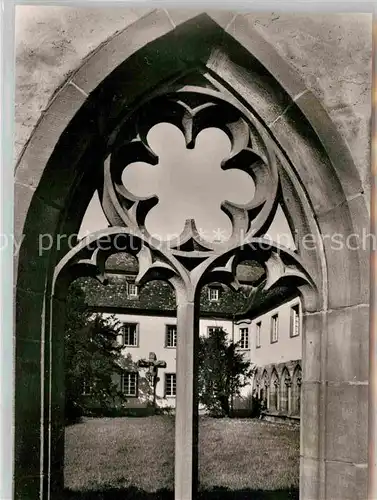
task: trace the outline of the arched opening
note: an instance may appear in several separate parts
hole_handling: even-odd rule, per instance
[[[290,412],[290,398],[291,378],[287,369],[285,368],[284,368],[281,379],[281,387],[280,391],[281,396],[280,403],[280,411],[284,414],[289,414]]]
[[[270,397],[270,388],[269,377],[267,371],[265,370],[262,376],[261,381],[261,393],[260,397],[262,406],[262,410],[267,409],[269,409]]]
[[[368,272],[367,257],[362,251],[348,248],[334,249],[322,235],[340,232],[345,236],[353,233],[355,228],[367,227],[368,218],[359,178],[350,156],[329,118],[317,101],[293,76],[292,72],[262,40],[262,65],[253,52],[258,34],[235,29],[233,38],[207,16],[201,16],[158,39],[151,26],[159,25],[162,15],[159,11],[131,29],[145,30],[145,46],[133,54],[123,54],[125,43],[114,41],[114,49],[120,64],[114,72],[91,79],[92,91],[87,100],[82,93],[56,127],[52,125],[60,104],[74,92],[73,87],[67,83],[45,114],[23,155],[16,171],[17,228],[15,236],[25,235],[17,260],[16,315],[16,457],[15,482],[16,498],[49,498],[50,492],[61,489],[62,437],[61,400],[65,388],[61,386],[64,297],[54,294],[50,308],[54,270],[69,249],[68,239],[58,237],[77,233],[87,206],[103,177],[103,164],[112,146],[113,135],[122,126],[125,108],[129,112],[158,88],[163,92],[176,91],[185,82],[193,82],[186,76],[194,69],[200,85],[214,92],[230,92],[246,117],[256,116],[273,142],[280,182],[279,192],[298,241],[306,234],[314,235],[313,248],[298,247],[300,260],[314,281],[319,294],[314,294],[306,287],[300,286],[303,300],[303,348],[301,498],[320,498],[320,492],[326,490],[331,464],[336,463],[343,473],[346,464],[364,463],[364,444],[343,449],[338,438],[337,417],[339,409],[338,387],[324,382],[336,382],[336,375],[327,361],[328,348],[333,349],[336,321],[343,317],[345,331],[351,331],[355,322],[364,333],[367,329],[367,298],[360,285],[366,281]],[[361,379],[365,361],[361,355],[348,371],[342,375],[342,390],[353,405],[365,398],[365,393],[355,385],[346,384],[347,380]],[[191,489],[190,479],[182,486],[183,470],[186,457],[192,464],[192,442],[176,467],[176,479],[181,487]],[[74,84],[85,86],[85,76],[94,60],[89,59],[75,76]],[[350,417],[341,431],[358,443],[361,435],[351,432],[356,422]],[[342,355],[352,358],[352,343],[350,335],[342,342]],[[37,142],[44,130],[48,130],[47,145],[42,152]],[[34,189],[28,189],[31,168],[34,172]],[[269,402],[268,387],[264,386],[263,399]],[[180,352],[184,353],[193,346],[185,345]],[[359,419],[364,423],[367,415],[362,413]],[[184,437],[193,435],[191,426]],[[339,494],[346,490],[339,482]],[[328,434],[333,436],[331,443],[326,442]],[[208,75],[203,84],[203,71]],[[194,475],[194,462],[189,475]],[[188,402],[191,395],[184,391]],[[273,68],[278,59],[279,69]]]
[[[279,378],[276,371],[274,369],[271,376],[270,384],[270,388],[269,397],[270,397],[269,404],[269,410],[272,412],[277,412],[279,409],[279,399],[280,393],[279,388],[280,390],[279,383]]]
[[[293,415],[300,415],[301,407],[301,397],[302,375],[302,371],[300,366],[296,366],[293,374],[292,385],[292,398],[291,403],[292,411]]]

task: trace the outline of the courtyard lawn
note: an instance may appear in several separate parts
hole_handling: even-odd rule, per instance
[[[142,418],[116,418],[86,419],[81,423],[66,428],[65,485],[72,493],[68,498],[118,499],[171,499],[174,482],[174,416],[154,416]],[[214,419],[202,417],[200,421],[200,439],[199,462],[201,499],[287,499],[298,498],[297,494],[299,470],[299,431],[285,426],[246,419]]]
[[[291,488],[298,488],[299,480],[299,456],[300,452],[299,429],[293,429],[281,424],[277,425],[253,419],[203,419],[200,424],[200,451],[199,460],[201,489],[209,489],[216,487],[225,487],[231,490],[241,490],[245,489],[258,490],[283,490]]]

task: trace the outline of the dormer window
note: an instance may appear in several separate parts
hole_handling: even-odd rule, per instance
[[[139,294],[138,286],[134,283],[132,282],[128,282],[127,285],[127,293],[128,297],[133,298],[137,298]]]
[[[209,287],[208,290],[208,300],[211,301],[218,301],[219,299],[220,293],[219,288],[211,287]]]

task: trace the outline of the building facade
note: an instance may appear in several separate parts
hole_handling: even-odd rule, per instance
[[[261,402],[263,415],[270,419],[276,419],[287,418],[295,420],[300,418],[301,401],[302,357],[302,322],[301,301],[296,297],[273,309],[252,319],[252,328],[251,355],[253,360],[258,367],[253,380],[253,391]]]
[[[238,344],[238,349],[256,370],[249,383],[233,401],[235,410],[252,410],[252,397],[260,401],[264,416],[299,418],[302,345],[301,331],[302,327],[301,303],[298,296],[291,297],[292,291],[285,290],[276,299],[265,294],[253,300],[256,291],[265,278],[264,272],[253,263],[238,266],[238,278],[242,288],[236,293],[223,286],[215,283],[204,287],[201,294],[201,307],[199,323],[199,336],[207,336],[212,330],[221,329],[227,332],[229,340]],[[119,370],[114,375],[114,382],[127,399],[123,406],[130,409],[144,408],[152,403],[153,392],[149,367],[140,367],[139,362],[150,360],[159,364],[155,394],[157,407],[175,407],[176,387],[176,349],[178,340],[174,293],[168,284],[158,281],[149,284],[141,290],[135,283],[137,269],[132,258],[126,254],[117,254],[109,259],[107,272],[108,282],[105,295],[95,281],[81,278],[80,282],[86,294],[88,305],[92,311],[111,316],[122,324],[117,340],[122,347],[123,359]],[[85,393],[90,398],[90,391]]]

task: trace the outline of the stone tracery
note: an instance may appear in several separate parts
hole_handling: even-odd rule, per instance
[[[118,127],[117,134],[112,137],[111,148],[104,165],[103,185],[99,187],[102,206],[111,228],[90,237],[80,244],[70,252],[57,268],[56,276],[67,263],[78,265],[82,269],[92,265],[93,269],[88,272],[104,280],[104,267],[105,257],[121,250],[126,250],[138,257],[140,270],[137,282],[141,284],[151,278],[189,280],[195,290],[199,283],[213,279],[238,286],[234,280],[235,268],[241,258],[248,258],[251,254],[266,268],[267,280],[263,285],[266,289],[287,278],[313,284],[297,253],[263,239],[263,235],[276,212],[279,193],[279,175],[273,143],[256,118],[251,114],[247,117],[241,112],[236,101],[217,92],[194,87],[185,87],[179,91],[163,94],[151,99]],[[248,203],[242,205],[225,200],[220,207],[232,222],[232,234],[228,241],[207,241],[199,233],[194,220],[187,220],[183,232],[178,237],[168,241],[156,240],[148,231],[145,224],[146,216],[159,201],[157,196],[141,197],[133,195],[122,183],[122,174],[126,166],[140,160],[155,166],[159,160],[150,147],[147,138],[149,130],[155,125],[166,121],[179,128],[184,135],[187,148],[194,148],[197,135],[206,128],[215,127],[224,131],[231,140],[231,153],[220,165],[223,170],[236,169],[243,170],[254,180],[255,193]],[[254,148],[254,142],[258,142],[258,153]],[[259,151],[262,143],[265,152]],[[109,245],[104,245],[104,238]]]

